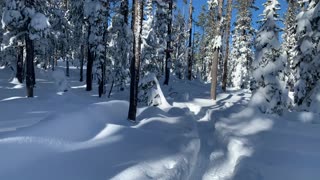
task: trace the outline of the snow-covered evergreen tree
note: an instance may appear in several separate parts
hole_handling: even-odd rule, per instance
[[[84,57],[85,41],[86,33],[84,33],[85,26],[84,21],[84,0],[69,0],[70,2],[68,14],[69,23],[71,27],[71,46],[73,51],[72,55],[73,59],[77,62],[79,62],[80,68],[80,81],[83,81],[83,73]]]
[[[198,52],[195,53],[195,57],[200,60],[201,68],[200,67],[200,72],[201,80],[205,82],[210,82],[211,78],[211,65],[212,61],[211,61],[213,54],[212,49],[213,51],[213,44],[209,42],[211,42],[214,36],[213,35],[212,27],[214,26],[212,18],[214,11],[211,9],[209,12],[206,6],[203,6],[201,11],[198,17],[198,22],[196,23],[198,27],[200,27],[202,31],[202,35],[200,39]]]
[[[156,34],[156,28],[153,28],[156,26],[155,21],[153,9],[153,1],[151,0],[147,0],[146,2],[146,6],[144,12],[145,18],[143,22],[142,33],[142,37],[141,35],[142,41],[142,65],[141,67],[142,71],[142,75],[144,75],[147,73],[153,73],[158,77],[160,77],[161,73],[161,64],[158,60],[156,56],[157,52],[157,46],[158,46]]]
[[[141,51],[142,51],[141,56],[141,80],[139,83],[139,102],[148,105],[157,105],[161,103],[157,100],[159,97],[157,91],[156,83],[154,81],[154,77],[161,77],[161,64],[156,56],[157,52],[157,39],[154,27],[155,26],[153,7],[154,5],[152,0],[147,0],[146,5],[144,10],[144,14],[145,18],[142,23],[142,33],[141,38],[142,42]]]
[[[35,56],[35,43],[39,43],[48,32],[50,25],[48,18],[44,14],[46,7],[46,2],[42,0],[31,1],[27,0],[7,0],[5,5],[4,10],[2,17],[2,23],[3,27],[6,31],[2,46],[2,49],[7,49],[5,48],[10,47],[16,43],[16,40],[24,40],[26,49],[26,77],[27,97],[33,97],[33,90],[35,83],[34,58]]]
[[[288,0],[288,7],[284,23],[285,25],[284,33],[282,37],[284,41],[283,42],[281,49],[283,49],[281,51],[286,54],[287,58],[286,65],[286,77],[287,85],[290,90],[293,90],[294,81],[292,65],[293,61],[293,59],[296,55],[297,51],[296,53],[295,47],[297,43],[295,25],[296,20],[296,16],[298,12],[298,2],[295,0]]]
[[[168,17],[167,19],[168,10],[167,3],[160,1],[156,1],[156,6],[154,22],[154,26],[153,28],[155,32],[156,42],[157,42],[156,51],[156,55],[158,63],[156,64],[160,64],[161,74],[165,73],[164,72],[164,64],[166,45],[167,36],[167,31]]]
[[[296,49],[298,53],[293,62],[293,72],[295,77],[294,92],[294,102],[296,103],[300,110],[308,110],[311,104],[314,99],[312,99],[314,93],[318,93],[315,88],[319,85],[320,73],[320,47],[319,43],[320,39],[320,5],[319,0],[312,0],[308,3],[304,1],[300,3],[302,4],[302,12],[299,13],[296,19],[297,21],[297,25],[296,30],[298,43]]]
[[[109,35],[108,48],[107,53],[112,65],[112,69],[110,80],[116,84],[113,85],[119,89],[119,90],[123,90],[129,78],[129,59],[131,56],[130,52],[131,48],[132,40],[132,33],[130,27],[125,22],[124,17],[121,13],[116,13],[112,18],[111,25],[108,30]]]
[[[178,11],[178,12],[175,16],[173,23],[173,57],[173,71],[176,76],[180,79],[184,79],[186,77],[187,73],[187,56],[188,50],[186,46],[187,38],[188,40],[187,29],[187,25],[185,19],[185,18],[181,12],[182,11]]]
[[[278,35],[279,29],[276,23],[279,19],[278,11],[280,7],[278,0],[267,0],[264,4],[265,9],[264,9],[261,22],[262,24],[257,34],[255,41],[255,46],[256,50],[255,55],[255,59],[253,63],[253,95],[251,101],[251,105],[258,108],[261,112],[266,113],[275,113],[280,114],[282,113],[284,104],[286,100],[284,94],[285,94],[283,84],[281,82],[279,77],[284,68],[284,63],[283,58],[280,53],[280,44],[278,39]]]
[[[89,51],[88,55],[87,72],[87,91],[92,90],[92,80],[91,73],[98,81],[100,86],[104,86],[100,84],[103,83],[104,85],[104,74],[106,57],[106,44],[105,40],[107,35],[108,17],[108,6],[109,0],[86,0],[84,7],[85,7],[84,11],[85,19],[87,20],[89,33],[88,37]],[[101,96],[100,87],[99,89],[99,93]],[[94,73],[91,71],[94,70]]]
[[[242,88],[248,88],[250,83],[251,67],[253,56],[253,50],[252,52],[253,44],[253,39],[255,31],[252,26],[252,15],[251,8],[253,5],[253,1],[241,0],[237,0],[237,15],[234,29],[232,33],[232,47],[229,66],[230,70],[231,76],[229,76],[229,82],[233,87]]]

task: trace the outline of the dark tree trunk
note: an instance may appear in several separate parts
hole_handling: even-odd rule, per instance
[[[86,91],[91,91],[92,89],[92,74],[93,64],[94,58],[94,54],[90,49],[90,45],[88,48],[88,59],[87,63],[86,78]]]
[[[133,0],[134,8],[134,14],[133,18],[134,26],[133,24],[134,30],[134,43],[133,54],[134,58],[132,60],[130,67],[131,76],[130,89],[130,100],[128,116],[128,120],[136,121],[136,117],[138,98],[138,88],[139,80],[140,68],[141,48],[141,36],[142,28],[143,9],[143,5],[142,0]]]
[[[211,77],[211,98],[214,100],[216,100],[217,94],[216,89],[217,91],[217,77],[218,71],[219,55],[221,48],[219,47],[214,47],[214,52],[212,64]],[[221,37],[221,26],[220,22],[222,17],[222,14],[223,0],[219,0],[218,11],[216,22],[214,23],[216,27],[213,27],[215,32],[215,38]]]
[[[100,99],[104,93],[104,87],[105,83],[104,85],[105,77],[104,79],[105,73],[105,63],[101,62],[100,65],[102,69],[102,76],[100,80],[99,78],[99,83],[98,92]]]
[[[91,47],[89,43],[90,31],[91,31],[91,27],[89,24],[88,31],[88,42],[87,57],[87,61],[86,78],[86,91],[91,91],[92,89],[92,74],[93,68],[94,54],[91,50]]]
[[[169,0],[169,6],[168,23],[168,28],[167,32],[168,36],[166,53],[165,68],[165,76],[164,85],[168,85],[169,84],[171,63],[171,52],[172,48],[171,47],[171,42],[172,36],[171,38],[172,32],[172,17],[173,1],[171,0]]]
[[[192,22],[193,14],[193,9],[192,0],[190,0],[189,11],[189,36],[188,53],[188,80],[192,80],[192,67],[193,65],[192,60],[193,62],[192,57],[192,51],[193,53],[192,48],[192,26],[193,20]]]
[[[55,69],[55,59],[54,52],[53,50],[51,57],[50,58],[52,69],[53,72]]]
[[[70,58],[66,57],[66,76],[69,77],[70,76],[69,65],[69,59]]]
[[[106,69],[107,57],[105,55],[107,51],[107,46],[105,43],[104,47],[104,51],[103,55],[99,55],[101,56],[100,58],[104,60],[102,61],[100,61],[100,65],[101,69],[102,72],[101,77],[99,80],[99,86],[98,91],[99,97],[102,97],[103,94],[105,94],[105,85],[106,79],[105,81],[106,75]],[[104,26],[105,30],[103,36],[104,42],[107,42],[107,39],[108,19],[106,19],[105,22]],[[106,1],[104,4],[105,8],[107,9],[106,13],[106,17],[110,16],[109,15],[109,1]]]
[[[227,14],[226,29],[226,53],[224,59],[224,67],[223,74],[222,85],[222,89],[225,93],[227,87],[228,71],[228,67],[229,49],[229,43],[230,31],[230,27],[232,12],[232,0],[228,0]]]
[[[83,82],[83,73],[84,59],[84,45],[81,45],[80,56],[80,82]]]
[[[33,91],[33,89],[35,84],[35,80],[34,63],[34,48],[32,40],[30,39],[28,33],[26,36],[25,34],[26,52],[26,83],[27,93],[27,97],[31,98],[34,96]]]
[[[16,78],[18,79],[19,83],[23,83],[23,78],[24,80],[23,76],[24,76],[23,70],[24,72],[23,57],[23,50],[24,50],[23,46],[18,46],[18,52],[16,68]]]

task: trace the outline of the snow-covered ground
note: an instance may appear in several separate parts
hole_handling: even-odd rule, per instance
[[[10,80],[10,69],[0,69],[0,179],[17,180],[23,179],[32,180],[55,180],[59,179],[74,180],[126,179],[133,180],[153,179],[174,180],[178,179],[185,180],[225,180],[229,179],[246,180],[282,180],[286,179],[295,180],[318,180],[320,176],[320,114],[304,113],[286,113],[281,117],[261,114],[252,108],[247,107],[251,94],[245,90],[230,90],[226,93],[220,93],[216,102],[209,100],[210,95],[209,86],[196,81],[192,82],[176,81],[169,87],[163,87],[163,91],[170,105],[157,107],[141,107],[138,111],[138,123],[132,123],[126,120],[128,107],[128,97],[127,92],[115,92],[110,99],[97,97],[96,91],[86,93],[84,83],[78,82],[78,70],[71,66],[71,77],[66,79],[61,78],[61,73],[55,74],[37,70],[37,82],[34,99],[26,99],[24,86]],[[68,92],[62,92],[67,88]],[[63,71],[62,65],[59,69]]]

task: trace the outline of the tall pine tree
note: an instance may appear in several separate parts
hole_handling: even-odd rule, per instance
[[[286,100],[284,94],[284,89],[283,85],[280,80],[280,74],[284,68],[284,63],[283,58],[280,54],[280,43],[278,38],[279,28],[275,22],[280,21],[278,12],[280,8],[279,0],[267,0],[264,4],[263,18],[261,21],[262,24],[257,34],[255,41],[255,46],[256,50],[255,55],[255,59],[253,63],[253,79],[254,77],[253,86],[253,95],[251,101],[251,105],[258,108],[261,112],[266,113],[274,113],[281,114],[283,110],[284,104]]]

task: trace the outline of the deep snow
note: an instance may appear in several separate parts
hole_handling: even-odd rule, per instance
[[[127,92],[113,92],[111,99],[97,97],[96,91],[86,93],[84,83],[78,82],[78,71],[75,67],[71,67],[71,78],[62,77],[64,69],[61,63],[59,74],[37,70],[37,82],[34,99],[24,98],[25,92],[24,86],[10,79],[11,74],[9,69],[0,69],[0,179],[21,180],[19,179],[46,180],[66,179],[71,180],[133,179],[196,180],[200,179],[209,180],[225,180],[229,179],[244,180],[281,180],[285,179],[296,180],[317,180],[320,176],[320,135],[320,115],[313,113],[286,113],[281,117],[261,114],[253,108],[247,106],[251,95],[247,90],[241,90],[229,89],[227,93],[220,93],[216,102],[209,100],[209,86],[196,81],[192,82],[173,80],[172,85],[162,88],[169,105],[154,107],[140,107],[138,111],[138,123],[132,123],[126,120],[128,107],[128,97]],[[68,91],[64,92],[66,87]]]

